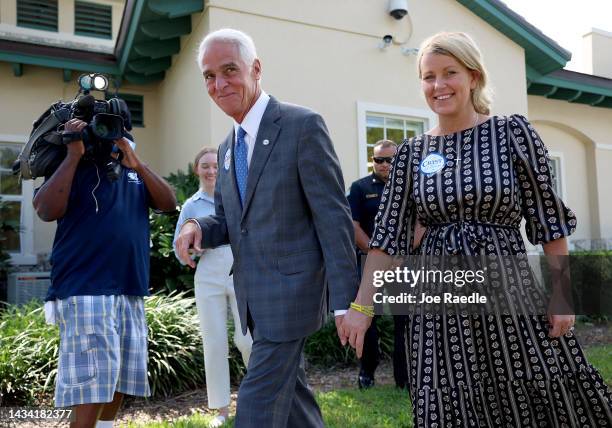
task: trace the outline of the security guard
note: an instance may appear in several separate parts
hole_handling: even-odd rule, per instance
[[[361,265],[361,257],[368,253],[368,245],[374,226],[374,220],[379,208],[380,200],[384,187],[389,177],[392,160],[396,153],[397,147],[395,143],[389,140],[379,140],[373,147],[373,173],[352,183],[348,197],[352,213],[357,248],[358,260]],[[379,340],[375,316],[365,336],[358,383],[359,388],[366,389],[374,385],[374,374],[379,362]],[[394,376],[396,384],[399,388],[406,388],[408,381],[407,367],[404,344],[405,340],[406,316],[394,316],[395,325],[394,366]]]

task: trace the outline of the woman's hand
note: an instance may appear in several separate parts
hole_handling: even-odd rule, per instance
[[[549,336],[554,338],[562,336],[568,333],[574,327],[575,319],[571,297],[571,284],[569,273],[568,247],[566,238],[564,237],[559,239],[543,244],[543,248],[546,255],[552,279],[552,292],[548,308]]]
[[[343,317],[342,321],[339,327],[337,325],[339,335],[342,345],[346,345],[347,341],[355,350],[358,358],[361,358],[363,350],[364,337],[366,332],[372,323],[372,318],[353,309],[349,309],[347,313]]]
[[[562,336],[566,334],[573,329],[575,322],[575,315],[554,315],[548,314],[548,320],[550,325],[549,332],[549,336],[555,338]]]
[[[412,250],[413,250],[419,247],[423,238],[424,235],[427,230],[427,226],[423,225],[421,222],[417,220],[415,226],[414,232],[414,236]]]

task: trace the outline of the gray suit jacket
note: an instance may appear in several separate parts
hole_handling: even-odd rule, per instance
[[[303,107],[282,103],[271,97],[260,125],[249,169],[244,208],[240,202],[234,171],[234,130],[219,147],[218,155],[219,169],[215,192],[216,215],[197,219],[203,231],[202,248],[208,248],[230,243],[234,257],[234,284],[243,333],[247,326],[247,306],[260,335],[271,341],[290,341],[307,336],[320,328],[327,308],[325,302],[328,293],[330,309],[346,309],[355,297],[358,285],[354,247],[354,234],[349,207],[345,196],[342,172],[325,124],[321,116]]]

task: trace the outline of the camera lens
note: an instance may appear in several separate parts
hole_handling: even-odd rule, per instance
[[[106,124],[99,122],[95,124],[94,133],[98,136],[102,138],[104,138],[109,133],[109,129],[106,125]]]

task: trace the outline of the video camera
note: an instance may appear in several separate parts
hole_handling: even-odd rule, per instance
[[[114,141],[123,137],[133,140],[132,136],[126,131],[131,131],[131,115],[125,101],[116,97],[107,100],[97,100],[89,93],[93,90],[104,91],[108,88],[108,78],[101,74],[82,74],[78,80],[80,89],[73,101],[69,103],[59,101],[50,106],[34,123],[29,139],[12,168],[14,174],[21,174],[22,179],[33,179],[41,176],[50,177],[60,165],[67,152],[66,144],[78,140],[82,140],[86,149],[83,159],[93,161],[102,166],[109,180],[114,181],[120,177],[122,153],[116,148]],[[64,124],[73,118],[80,119],[89,125],[81,132],[63,132]]]

